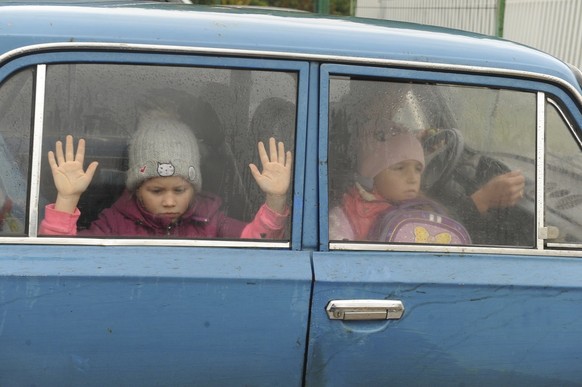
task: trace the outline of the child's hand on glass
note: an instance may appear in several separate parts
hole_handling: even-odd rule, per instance
[[[55,147],[55,152],[49,150],[48,159],[51,169],[55,186],[58,192],[55,204],[55,209],[64,212],[73,213],[76,207],[82,193],[86,190],[92,179],[98,165],[98,162],[92,162],[84,171],[83,166],[85,151],[85,140],[79,139],[76,155],[74,151],[73,137],[67,134],[65,148],[63,152],[63,145],[61,141],[57,141]]]
[[[286,208],[286,196],[290,185],[292,165],[292,155],[290,151],[285,152],[285,147],[283,142],[276,143],[275,139],[271,137],[269,140],[269,150],[268,154],[262,141],[258,143],[258,150],[263,170],[260,172],[256,165],[252,164],[249,165],[252,174],[260,188],[266,195],[266,203],[269,208],[278,213],[283,213]]]

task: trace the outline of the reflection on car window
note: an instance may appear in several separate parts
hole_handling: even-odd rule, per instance
[[[410,243],[497,245],[533,247],[534,242],[535,198],[529,195],[534,186],[536,125],[535,94],[514,91],[445,85],[434,85],[340,78],[331,77],[330,84],[329,199],[330,203],[329,225],[330,241],[356,241]]]
[[[0,235],[5,236],[10,235],[23,236],[25,229],[26,197],[30,164],[30,137],[32,125],[32,99],[33,71],[29,69],[20,72],[9,78],[0,88],[0,223],[1,227]]]
[[[47,204],[38,235],[78,235],[134,237],[211,238],[289,239],[290,185],[296,118],[297,74],[292,72],[181,67],[106,65],[51,65],[47,70],[46,105],[43,144],[44,156],[52,150],[52,158],[43,156],[40,199]],[[83,151],[80,139],[85,141],[83,172],[90,182],[88,187],[59,182],[57,176],[73,165],[74,157],[67,158],[67,148],[73,156]],[[70,211],[63,199],[70,190],[81,193],[77,205],[70,209],[71,220],[65,222],[62,213]]]
[[[582,179],[582,155],[578,140],[573,134],[564,117],[554,103],[546,103],[546,110],[545,184],[544,188],[545,198],[545,225],[556,227],[558,231],[558,238],[547,241],[566,243],[582,243],[582,191],[579,184]]]

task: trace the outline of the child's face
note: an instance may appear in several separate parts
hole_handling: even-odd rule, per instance
[[[392,202],[397,202],[417,197],[420,190],[421,176],[423,168],[421,162],[414,160],[405,160],[389,167],[380,172],[374,179],[374,190],[385,199]]]
[[[136,194],[146,210],[155,215],[170,218],[173,222],[186,212],[190,205],[194,196],[194,190],[191,184],[179,176],[172,176],[170,177],[157,177],[146,180],[138,189]]]

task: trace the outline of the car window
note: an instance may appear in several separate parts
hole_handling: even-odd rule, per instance
[[[33,70],[27,69],[12,76],[1,85],[0,90],[0,202],[1,208],[0,212],[1,236],[21,236],[25,233],[26,196],[28,187],[30,163],[30,146],[32,126],[32,106]]]
[[[582,193],[579,182],[582,178],[582,156],[579,139],[572,132],[571,121],[566,119],[558,104],[549,98],[546,104],[545,169],[545,183],[544,187],[545,201],[545,209],[544,213],[546,225],[555,228],[554,233],[547,241],[562,243],[582,243],[582,213],[580,209],[582,205]]]
[[[67,135],[72,134],[75,142],[82,137],[86,142],[85,167],[95,160],[99,163],[92,181],[78,203],[80,215],[77,225],[79,235],[90,230],[95,221],[116,203],[131,184],[128,173],[130,156],[128,148],[138,127],[152,115],[160,115],[184,126],[193,132],[198,146],[197,150],[183,150],[179,145],[174,151],[175,157],[185,159],[196,167],[184,174],[194,173],[202,191],[196,193],[193,216],[188,218],[194,228],[211,225],[214,219],[216,228],[231,226],[238,230],[253,219],[265,200],[265,195],[251,174],[250,162],[262,169],[256,144],[261,141],[268,147],[270,136],[284,142],[285,148],[293,153],[296,121],[297,77],[295,72],[198,67],[95,64],[60,64],[47,67],[46,95],[40,192],[40,218],[45,217],[45,204],[54,202],[57,192],[46,153],[55,149],[56,140],[64,142]],[[164,160],[158,160],[158,173],[178,173],[179,166],[164,166]],[[195,232],[197,238],[216,238],[216,230]],[[150,237],[158,236],[184,238],[192,234],[150,233]],[[149,136],[165,141],[162,131],[154,129]],[[146,174],[134,178],[140,184],[152,175]],[[286,231],[274,239],[288,240],[290,232]],[[159,149],[143,148],[149,158]],[[103,236],[145,236],[138,234],[112,235],[105,231]],[[283,230],[289,230],[288,216],[283,219]],[[194,153],[199,153],[199,166],[192,158]],[[140,196],[138,207],[145,204]]]
[[[534,247],[535,237],[535,185],[536,123],[536,94],[522,91],[442,84],[423,84],[341,77],[330,77],[329,209],[330,241],[355,241],[380,242]],[[413,166],[406,173],[408,159],[422,166],[420,176]],[[401,186],[404,195],[393,191]],[[415,222],[408,221],[410,214],[414,214]]]

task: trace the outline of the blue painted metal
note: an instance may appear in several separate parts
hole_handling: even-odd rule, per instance
[[[576,259],[482,255],[350,252],[327,252],[327,193],[325,188],[327,139],[326,83],[330,70],[350,74],[461,82],[457,73],[440,73],[429,67],[418,70],[402,69],[411,63],[390,67],[331,65],[321,70],[321,62],[342,62],[342,56],[413,62],[419,64],[452,64],[535,72],[560,78],[581,91],[569,68],[554,58],[516,44],[484,36],[402,23],[281,13],[125,2],[98,6],[0,6],[0,54],[34,44],[66,42],[107,42],[262,51],[297,55],[294,61],[254,58],[159,54],[154,61],[149,54],[91,50],[65,53],[47,50],[37,55],[14,55],[9,62],[0,64],[0,81],[22,66],[59,61],[166,63],[198,64],[286,69],[290,66],[302,73],[299,80],[298,124],[292,250],[233,249],[178,247],[118,247],[39,245],[0,245],[0,385],[288,385],[443,385],[456,384],[477,385],[575,385],[581,383],[582,333],[581,290],[582,261]],[[328,300],[357,298],[401,299],[407,309],[401,321],[348,323],[328,320],[324,310]],[[462,82],[544,91],[558,96],[574,114],[574,120],[581,126],[580,106],[555,86],[528,79],[489,77],[483,74],[464,75]]]
[[[582,261],[575,259],[516,257],[508,256],[442,256],[414,253],[313,253],[316,280],[314,288],[306,385],[413,385],[417,386],[456,385],[538,386],[561,385],[579,385],[582,380],[582,369],[579,365],[582,358],[582,310],[576,306],[582,302]],[[330,299],[400,299],[406,308],[403,318],[397,321],[371,322],[346,322],[329,320],[323,311]]]
[[[551,56],[523,46],[488,36],[407,23],[353,18],[336,18],[304,13],[263,12],[222,8],[203,8],[175,5],[128,4],[114,5],[63,7],[46,5],[8,6],[1,7],[0,31],[0,53],[28,45],[53,42],[118,42],[271,51],[285,53],[292,52],[306,54],[351,56],[430,63],[444,63],[532,71],[556,76],[575,84],[573,75],[566,65]]]
[[[318,97],[320,92],[319,87],[319,65],[314,63],[311,67],[310,77],[308,127],[306,149],[305,187],[303,200],[305,209],[304,222],[304,226],[303,249],[316,250],[320,248],[319,243],[320,238],[319,227],[320,218],[319,195],[320,190],[318,178],[318,170],[319,128],[318,124],[319,120]]]
[[[293,211],[292,251],[282,250],[137,247],[53,246],[2,245],[0,256],[0,385],[36,384],[53,386],[72,385],[223,385],[228,384],[269,385],[300,385],[302,381],[312,279],[309,253],[300,251],[302,209],[300,205]],[[296,151],[298,172],[294,180],[295,201],[299,203],[302,196],[307,106],[308,63],[296,61],[250,58],[218,58],[209,56],[82,51],[36,53],[14,59],[0,69],[0,76],[4,79],[15,71],[39,63],[86,62],[189,65],[298,71],[298,144]]]
[[[582,370],[577,365],[582,356],[582,323],[577,323],[581,316],[573,305],[582,300],[582,260],[573,259],[512,256],[508,249],[508,255],[466,255],[351,251],[316,252],[313,256],[314,283],[306,377],[306,385],[408,385],[423,386],[446,385],[580,385]],[[570,107],[573,121],[580,127],[582,122],[581,110],[564,91],[550,84],[521,79],[481,75],[332,64],[321,65],[320,84],[320,126],[319,169],[321,189],[320,202],[320,239],[321,251],[327,250],[327,152],[330,76],[354,76],[412,80],[440,84],[461,84],[545,92],[556,96]],[[406,310],[401,320],[376,322],[346,322],[329,320],[324,311],[329,300],[384,299],[403,301]]]
[[[299,252],[157,247],[102,247],[46,246],[12,247],[4,245],[0,257],[2,276],[0,283],[0,385],[37,385],[54,386],[77,385],[97,386],[110,385],[280,385],[301,385],[311,287],[310,254]]]

